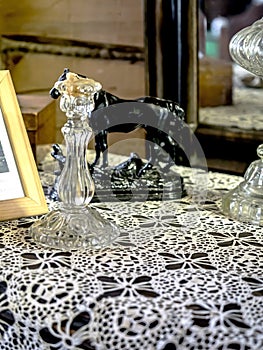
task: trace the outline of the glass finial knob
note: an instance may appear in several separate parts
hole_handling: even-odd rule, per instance
[[[263,159],[263,144],[260,144],[257,149],[257,154],[259,158]]]

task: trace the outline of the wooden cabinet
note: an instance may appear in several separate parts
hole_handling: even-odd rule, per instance
[[[34,156],[36,157],[36,146],[41,144],[52,143],[56,142],[56,119],[56,110],[55,101],[48,96],[32,94],[18,94],[17,96],[19,104],[24,121],[27,132]]]
[[[258,159],[256,151],[258,146],[263,142],[263,131],[251,131],[234,128],[223,128],[217,127],[199,126],[196,131],[195,134],[203,150],[206,157],[208,168],[209,170],[229,173],[243,176],[250,163]]]
[[[211,170],[216,170],[243,175],[249,164],[258,158],[256,151],[259,144],[263,143],[263,118],[262,89],[248,88],[239,88],[235,87],[233,90],[233,105],[200,108],[199,116],[199,125],[196,131],[196,135],[203,149],[207,159],[208,165]]]

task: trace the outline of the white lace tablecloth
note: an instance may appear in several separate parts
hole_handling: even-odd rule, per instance
[[[69,252],[44,248],[36,244],[29,235],[29,227],[36,218],[27,218],[1,223],[0,234],[0,349],[5,350],[88,349],[167,350],[263,350],[263,228],[237,222],[222,215],[219,208],[221,195],[234,186],[242,179],[237,177],[209,172],[206,202],[197,206],[193,201],[192,171],[185,169],[183,173],[189,195],[181,199],[164,202],[122,202],[93,204],[105,217],[115,221],[121,229],[121,235],[112,246],[97,251]]]
[[[263,105],[262,101],[263,97],[263,88],[235,88],[233,91],[233,105],[229,106],[208,107],[200,108],[199,113],[199,120],[201,124],[209,126],[221,127],[236,128],[241,130],[239,131],[244,131],[248,130],[253,131],[263,131]]]

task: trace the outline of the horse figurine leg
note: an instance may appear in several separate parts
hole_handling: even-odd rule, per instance
[[[147,162],[143,166],[141,162],[140,167],[137,172],[137,176],[140,177],[148,170],[152,169],[154,164],[155,160],[153,149],[153,145],[146,140],[145,146],[146,156]]]
[[[96,165],[99,161],[101,157],[101,153],[102,155],[102,167],[105,168],[108,166],[108,149],[107,134],[108,134],[107,130],[104,130],[95,135],[95,159],[91,165],[91,169],[93,170]]]

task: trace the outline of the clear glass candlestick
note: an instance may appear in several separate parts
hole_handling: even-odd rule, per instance
[[[86,152],[89,141],[92,135],[92,131],[88,123],[89,115],[94,110],[94,94],[101,89],[101,84],[91,79],[79,77],[76,73],[68,73],[65,80],[56,82],[54,86],[61,95],[60,103],[60,107],[67,117],[67,121],[62,128],[66,147],[66,158],[64,166],[58,180],[57,187],[57,191],[60,202],[58,204],[58,209],[50,211],[43,219],[35,222],[31,227],[31,232],[33,239],[44,245],[60,249],[102,248],[110,244],[119,236],[119,230],[113,223],[106,220],[94,209],[88,206],[93,197],[95,189],[94,183],[90,174],[86,156]]]

